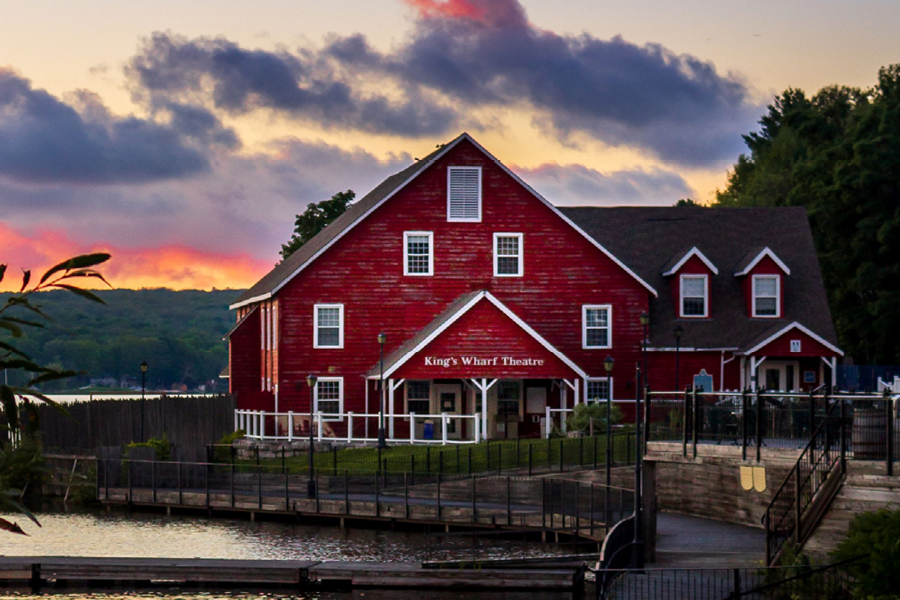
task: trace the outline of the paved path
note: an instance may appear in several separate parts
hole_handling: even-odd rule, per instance
[[[656,562],[651,566],[663,568],[686,567],[748,567],[761,566],[765,559],[765,533],[763,529],[671,513],[659,513],[657,517],[657,545]]]

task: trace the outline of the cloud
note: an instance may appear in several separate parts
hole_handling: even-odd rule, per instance
[[[550,163],[533,168],[513,167],[514,171],[552,203],[562,206],[595,205],[673,205],[678,199],[696,195],[688,184],[679,174],[657,168],[625,170],[605,174],[581,165],[561,165]]]
[[[167,123],[133,117],[112,116],[95,95],[84,92],[72,94],[70,102],[64,102],[43,90],[33,88],[30,82],[9,70],[0,69],[0,175],[19,182],[113,183],[118,182],[137,183],[190,176],[210,169],[206,151],[210,146],[221,145],[232,148],[238,144],[236,137],[223,128],[212,114],[199,107],[169,105],[166,109],[171,121]]]
[[[364,35],[330,36],[323,47],[270,51],[247,49],[222,38],[188,38],[162,33],[153,34],[127,68],[137,100],[150,104],[171,100],[205,104],[233,115],[264,107],[328,127],[409,136],[456,134],[461,126],[473,127],[474,113],[513,109],[532,114],[534,124],[568,145],[584,136],[614,145],[638,146],[669,162],[692,164],[732,158],[743,149],[741,134],[753,127],[762,107],[754,103],[748,86],[739,76],[719,74],[714,65],[687,54],[678,54],[658,44],[637,45],[617,36],[606,41],[587,34],[564,36],[531,25],[519,0],[407,0],[415,15],[411,36],[389,51],[374,49]]]

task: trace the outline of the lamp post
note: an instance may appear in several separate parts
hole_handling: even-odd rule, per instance
[[[680,342],[684,332],[682,325],[677,325],[674,329],[674,335],[676,344],[675,367],[675,392],[679,392],[679,364]]]
[[[609,486],[611,486],[611,384],[611,374],[614,364],[614,359],[608,355],[604,361],[604,367],[607,374],[606,423],[606,483],[607,489],[605,496],[609,495]]]
[[[379,413],[378,444],[378,449],[382,450],[387,447],[385,434],[384,409],[385,400],[384,385],[384,345],[386,341],[386,333],[380,332],[377,337],[380,348],[380,367],[379,390],[380,394]]]
[[[311,499],[316,498],[316,482],[314,476],[314,444],[313,427],[314,407],[315,389],[318,379],[315,375],[311,374],[307,376],[307,381],[310,391],[310,411],[308,453],[308,474],[307,497]]]
[[[645,384],[648,380],[648,365],[647,348],[648,328],[650,321],[650,315],[646,312],[644,312],[638,317],[643,330],[642,337],[643,368],[643,376]]]
[[[140,439],[142,443],[145,442],[144,433],[145,397],[145,390],[146,374],[148,366],[146,361],[142,361],[140,365],[142,379],[141,392],[141,412],[140,435]]]

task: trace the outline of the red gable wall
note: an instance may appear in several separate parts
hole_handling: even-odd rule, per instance
[[[297,391],[295,383],[311,372],[326,376],[344,376],[346,410],[360,410],[364,393],[363,375],[378,361],[378,332],[387,334],[386,355],[429,323],[458,296],[471,290],[488,290],[552,344],[592,376],[604,376],[602,360],[611,353],[619,364],[634,364],[640,355],[640,313],[648,309],[648,292],[635,279],[596,248],[468,141],[464,140],[353,229],[278,293],[281,334],[279,342],[280,408],[284,410],[309,406],[306,389]],[[482,166],[483,210],[481,223],[447,223],[447,167],[453,165]],[[343,349],[313,349],[313,305],[317,303],[345,303],[345,341]],[[582,304],[613,304],[613,350],[583,350],[581,346]],[[403,231],[434,231],[434,277],[403,277]],[[493,232],[524,233],[524,278],[493,278]]]
[[[805,333],[797,329],[792,329],[758,350],[753,354],[759,356],[782,357],[788,359],[792,357],[814,356],[817,357],[822,356],[831,357],[835,355],[834,351],[828,348]],[[793,340],[801,340],[801,352],[790,352],[790,342]]]
[[[440,335],[396,371],[391,377],[411,379],[476,377],[499,378],[569,378],[580,377],[577,373],[525,331],[488,300],[482,299]],[[490,362],[474,365],[472,358]]]

